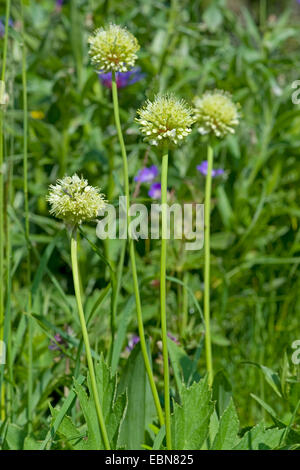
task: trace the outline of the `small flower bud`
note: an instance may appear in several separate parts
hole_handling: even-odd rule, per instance
[[[198,132],[203,135],[208,134],[212,134],[220,138],[224,137],[228,134],[235,134],[235,128],[239,123],[239,116],[238,106],[233,102],[230,94],[222,90],[206,91],[202,97],[196,97],[194,101],[196,122],[198,126]]]
[[[56,185],[50,185],[49,195],[46,198],[51,206],[50,213],[58,218],[62,219],[67,223],[73,226],[80,224],[85,221],[90,221],[96,219],[100,210],[104,208],[106,203],[103,194],[101,194],[98,188],[88,185],[88,181],[75,174],[71,177],[67,176],[60,180],[58,180]]]
[[[195,120],[192,115],[192,111],[185,102],[184,100],[178,100],[172,95],[165,95],[163,96],[157,96],[152,103],[149,99],[143,108],[142,108],[136,112],[140,116],[136,120],[140,125],[140,131],[145,135],[145,140],[149,141],[151,145],[165,145],[170,146],[174,144],[177,145],[191,132],[191,126]]]
[[[133,67],[137,58],[136,52],[138,51],[140,47],[136,38],[129,32],[126,29],[114,24],[110,24],[107,28],[100,28],[95,31],[93,35],[89,37],[88,41],[90,45],[89,55],[90,55],[92,63],[96,67],[98,71],[107,72],[115,71],[116,72],[126,72]]]

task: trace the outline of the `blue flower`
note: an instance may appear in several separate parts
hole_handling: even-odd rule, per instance
[[[154,165],[153,165],[149,168],[145,167],[143,168],[139,171],[137,177],[136,175],[134,179],[136,182],[147,183],[152,182],[158,175],[158,168]]]
[[[207,175],[208,166],[208,162],[205,160],[199,165],[196,166],[197,170],[205,176]],[[215,176],[223,175],[224,174],[224,170],[222,169],[213,169],[212,172],[212,177],[217,177]]]
[[[140,68],[135,68],[131,70],[126,72],[116,72],[116,79],[117,87],[119,88],[123,88],[127,86],[131,85],[141,80],[141,79],[146,75],[140,72]],[[105,73],[103,72],[98,72],[98,74],[99,78],[104,86],[108,88],[111,88],[112,84],[112,73],[110,72]]]
[[[127,351],[131,352],[134,348],[137,343],[139,343],[140,339],[139,336],[135,335],[133,335],[131,339],[128,342],[128,344],[126,348]]]
[[[2,17],[0,19],[0,38],[4,37],[5,31],[5,19],[6,18]],[[8,23],[10,27],[13,27],[14,25],[13,21],[11,20],[13,19],[9,19],[9,23]]]
[[[152,184],[148,193],[149,197],[150,197],[153,199],[161,199],[161,183],[159,182],[157,182]]]

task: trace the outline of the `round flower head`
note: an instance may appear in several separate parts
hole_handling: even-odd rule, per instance
[[[202,97],[196,97],[194,101],[195,107],[195,115],[198,126],[199,133],[203,135],[208,134],[213,134],[218,137],[224,137],[228,134],[234,134],[235,130],[235,126],[237,126],[239,122],[239,117],[238,106],[233,102],[229,93],[221,90],[206,91]]]
[[[98,188],[88,185],[88,181],[75,174],[71,177],[67,176],[60,180],[58,180],[56,185],[51,185],[47,199],[51,206],[50,213],[63,220],[67,223],[74,226],[80,224],[85,221],[90,221],[95,219],[98,215],[100,210],[104,208],[106,203],[104,199],[104,195],[100,193]]]
[[[191,126],[195,120],[192,115],[192,111],[185,102],[184,100],[178,100],[172,95],[166,95],[162,96],[157,96],[152,103],[149,99],[143,108],[137,111],[139,116],[136,120],[140,125],[140,131],[145,135],[145,140],[149,141],[151,145],[165,145],[169,146],[173,144],[177,145],[181,141],[191,132]]]
[[[131,33],[117,25],[111,24],[108,27],[97,29],[92,36],[89,37],[88,41],[90,45],[89,55],[91,56],[91,60],[98,70],[105,72],[109,72],[113,71],[118,72],[126,72],[133,67],[137,58],[136,52],[138,51],[140,47],[136,38]]]

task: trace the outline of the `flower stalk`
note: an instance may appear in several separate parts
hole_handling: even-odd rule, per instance
[[[4,149],[3,126],[3,109],[0,109],[0,280],[1,278],[0,287],[0,341],[4,339],[4,282],[2,281],[4,278]],[[5,26],[3,52],[0,91],[0,107],[3,101],[4,103],[5,85],[6,63],[7,56],[8,34],[10,7],[10,0],[6,0]],[[4,366],[1,367],[0,386],[0,418],[3,422],[5,418],[5,391],[3,382]]]
[[[149,380],[151,389],[155,404],[159,420],[161,427],[164,423],[164,418],[152,370],[149,359],[145,337],[142,314],[141,302],[138,282],[135,253],[134,241],[129,233],[129,249],[132,272],[136,305],[138,328],[140,339],[141,349],[144,360],[145,366]],[[130,203],[129,181],[127,155],[120,121],[118,97],[118,92],[115,71],[112,71],[112,93],[114,112],[115,122],[122,155],[123,164],[124,186],[126,201],[127,226],[129,227],[130,223],[129,209]]]
[[[82,334],[85,346],[88,367],[90,375],[93,397],[100,429],[104,444],[106,450],[110,450],[110,445],[106,428],[103,414],[98,393],[96,379],[90,346],[86,323],[81,298],[79,274],[77,254],[77,227],[75,227],[72,232],[71,239],[71,256],[72,268],[74,287],[78,311]]]
[[[208,376],[208,382],[211,387],[213,380],[212,346],[211,348],[210,316],[210,222],[211,200],[211,189],[213,165],[213,148],[208,144],[207,158],[208,164],[205,188],[204,225],[204,310],[205,332],[205,343],[206,361]]]
[[[161,312],[161,322],[162,340],[163,356],[164,378],[164,391],[165,413],[166,437],[167,449],[172,450],[171,433],[170,400],[169,371],[168,349],[167,334],[166,300],[166,269],[167,239],[167,185],[168,163],[168,152],[165,152],[162,158],[161,189],[162,219],[161,257],[160,270],[160,290]]]

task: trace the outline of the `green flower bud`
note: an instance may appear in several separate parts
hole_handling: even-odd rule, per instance
[[[114,71],[117,72],[125,72],[131,69],[134,65],[137,58],[136,52],[138,51],[140,47],[136,38],[129,32],[126,29],[114,24],[110,24],[107,28],[100,28],[95,31],[93,35],[89,37],[88,41],[90,45],[89,55],[90,55],[92,63],[97,69],[106,72]]]
[[[222,90],[206,91],[202,97],[196,97],[194,100],[195,107],[194,111],[199,133],[203,135],[208,134],[212,134],[220,138],[224,137],[228,134],[235,134],[235,128],[239,123],[239,106],[233,102],[230,94]]]
[[[50,185],[49,195],[46,198],[51,206],[50,213],[58,218],[62,219],[68,224],[74,226],[86,221],[90,221],[96,219],[100,210],[104,208],[106,204],[103,193],[102,195],[98,188],[88,185],[88,181],[75,174],[71,177],[67,176],[60,180],[57,180],[57,185]]]
[[[179,100],[172,95],[156,96],[153,102],[148,100],[145,104],[145,106],[137,111],[139,118],[135,119],[140,125],[140,131],[145,136],[145,140],[149,141],[151,145],[170,146],[179,144],[191,131],[191,126],[195,120],[192,114],[192,109],[188,106],[184,100]]]

